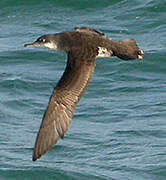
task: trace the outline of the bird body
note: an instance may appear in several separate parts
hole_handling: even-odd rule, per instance
[[[38,47],[47,48],[53,50],[62,50],[67,53],[68,57],[66,68],[61,78],[55,87],[50,98],[47,108],[44,114],[40,128],[37,136],[33,153],[33,162],[39,158],[53,147],[57,142],[59,138],[63,138],[69,127],[71,123],[74,112],[78,103],[80,99],[83,95],[89,83],[93,73],[95,69],[96,62],[96,58],[116,56],[124,60],[143,59],[143,51],[139,49],[135,41],[136,40],[132,40],[114,41],[105,37],[103,33],[93,29],[83,27],[81,28],[75,28],[75,31],[71,32],[65,32],[54,34],[49,34],[39,37],[34,43],[23,45],[26,47]]]

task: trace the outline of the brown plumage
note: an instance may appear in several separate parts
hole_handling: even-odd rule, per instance
[[[76,28],[76,31],[72,32],[65,32],[57,34],[51,34],[42,36],[33,43],[24,45],[27,47],[45,47],[54,50],[58,49],[63,50],[68,54],[68,59],[66,68],[61,78],[55,87],[49,101],[48,106],[44,114],[40,128],[37,136],[33,153],[33,162],[39,158],[53,147],[57,142],[59,138],[63,138],[68,129],[72,119],[76,106],[80,99],[83,95],[88,85],[94,71],[97,57],[107,57],[116,56],[122,59],[126,60],[139,59],[143,59],[142,55],[143,51],[139,49],[134,40],[114,41],[105,37],[104,34],[93,29],[82,27],[84,28]]]

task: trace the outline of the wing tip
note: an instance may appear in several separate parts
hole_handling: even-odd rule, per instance
[[[39,159],[43,154],[39,154],[34,150],[32,157],[32,161],[35,161]],[[45,153],[44,152],[44,154],[45,154]]]
[[[57,139],[55,142],[48,146],[46,147],[48,148],[40,148],[42,147],[38,145],[40,144],[36,143],[38,142],[37,140],[34,148],[32,157],[32,161],[36,161],[37,160],[40,158],[54,147],[57,142]]]
[[[32,159],[32,161],[36,161],[38,158],[33,156]]]

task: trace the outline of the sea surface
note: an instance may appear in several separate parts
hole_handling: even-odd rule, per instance
[[[166,0],[161,0],[50,0],[46,1],[32,0],[25,1],[15,0],[0,0],[0,7],[0,180],[114,180],[166,180]],[[53,88],[60,78],[65,68],[66,54],[39,49],[27,49],[22,46],[26,43],[32,42],[42,35],[64,31],[72,31],[75,26],[87,26],[104,32],[107,37],[117,40],[135,38],[140,48],[146,52],[144,61],[123,61],[117,58],[98,59],[96,69],[87,92],[78,105],[71,125],[64,140],[59,140],[55,147],[36,162],[32,162],[32,153],[35,140],[43,115]]]

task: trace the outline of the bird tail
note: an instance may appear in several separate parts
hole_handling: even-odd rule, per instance
[[[139,48],[135,40],[131,39],[127,39],[127,40],[118,41],[116,47],[113,51],[114,55],[124,60],[132,60],[137,59],[142,60],[145,58],[143,57],[144,51]]]

